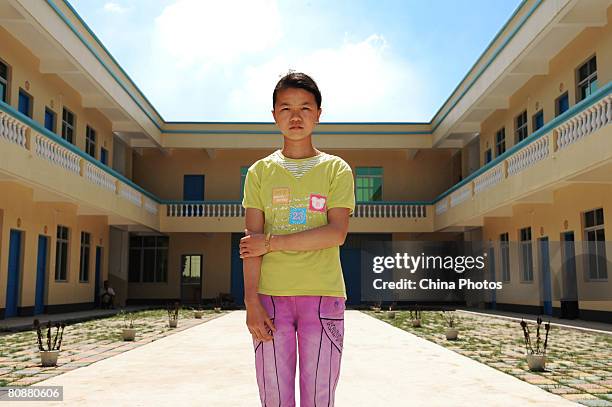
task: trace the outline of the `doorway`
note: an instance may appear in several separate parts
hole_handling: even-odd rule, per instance
[[[539,257],[541,280],[541,289],[543,309],[543,313],[546,315],[552,316],[552,305],[551,272],[550,267],[549,244],[548,237],[543,237],[538,239],[539,247]]]
[[[200,304],[202,299],[202,255],[196,254],[181,255],[181,304]]]
[[[44,299],[45,295],[45,286],[47,271],[48,236],[39,235],[38,243],[37,266],[35,297],[35,305],[34,314],[40,314],[44,313],[44,309],[45,303]]]
[[[22,231],[11,229],[10,232],[9,251],[8,268],[5,315],[5,318],[17,316],[19,298],[21,274],[21,264],[22,260],[21,256],[22,242]]]
[[[573,231],[561,233],[562,279],[562,288],[563,286],[561,301],[561,318],[574,319],[579,317],[578,289],[577,285],[576,266],[575,244]]]

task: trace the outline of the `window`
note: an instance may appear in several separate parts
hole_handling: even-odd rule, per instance
[[[382,201],[383,167],[356,167],[356,200],[360,202]]]
[[[597,88],[597,74],[596,57],[594,56],[578,68],[577,73],[577,102],[583,100],[593,93]]]
[[[492,152],[491,148],[490,148],[486,150],[484,154],[484,163],[487,164],[492,161]]]
[[[496,132],[496,156],[500,156],[502,154],[506,151],[505,140],[505,127],[502,127],[501,129]]]
[[[168,252],[168,242],[169,238],[165,236],[130,236],[129,273],[128,277],[129,282],[167,282]]]
[[[241,171],[240,180],[240,200],[244,199],[243,198],[244,192],[244,186],[246,178],[247,173],[249,166],[241,166],[240,171]]]
[[[540,129],[544,125],[544,121],[543,110],[539,110],[532,118],[532,126],[533,132],[535,132]]]
[[[32,97],[26,92],[22,89],[20,89],[19,92],[19,99],[18,108],[19,112],[31,118],[32,116]]]
[[[607,279],[607,264],[605,241],[603,209],[601,208],[584,213],[584,238],[586,242],[586,253],[588,276],[588,280],[594,280]]]
[[[531,228],[527,227],[520,230],[520,256],[521,264],[522,280],[526,282],[533,281],[533,257],[531,235]]]
[[[515,118],[515,129],[516,143],[519,143],[525,139],[528,135],[527,117],[527,113],[528,112],[524,111]]]
[[[82,282],[89,282],[90,244],[90,233],[85,232],[81,232],[81,238],[80,261],[80,267],[79,280]]]
[[[54,133],[56,132],[56,114],[52,110],[47,107],[45,109],[45,114],[44,125],[46,129]]]
[[[9,103],[7,102],[8,92],[8,66],[0,61],[0,99],[2,102]]]
[[[568,94],[566,91],[565,93],[557,98],[555,104],[555,117],[560,115],[569,109],[569,99]]]
[[[67,109],[63,107],[62,118],[62,130],[61,137],[67,141],[74,144],[75,117],[73,113]]]
[[[96,131],[89,126],[86,126],[86,153],[93,157],[94,158],[96,158]]]
[[[511,276],[510,278],[509,249],[509,238],[508,233],[502,233],[500,236],[500,246],[502,277],[502,281],[510,282]]]
[[[68,261],[69,228],[59,225],[57,227],[56,253],[55,272],[55,281],[67,281]]]

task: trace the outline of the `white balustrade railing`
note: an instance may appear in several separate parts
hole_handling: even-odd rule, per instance
[[[166,216],[171,217],[244,217],[246,212],[240,203],[190,203],[186,202],[182,203],[166,204]]]
[[[557,135],[556,146],[558,150],[563,149],[584,137],[596,131],[600,128],[611,123],[612,123],[612,96],[608,96],[569,120],[558,127],[557,128]]]
[[[516,174],[544,159],[549,156],[549,143],[550,133],[529,144],[517,152],[507,159],[508,167],[508,177]]]
[[[240,203],[179,203],[167,204],[166,215],[169,217],[241,217],[245,216],[245,211]],[[426,205],[384,204],[357,204],[352,217],[363,218],[423,218],[427,216],[427,212]]]
[[[131,202],[140,208],[142,205],[141,200],[142,194],[133,188],[128,185],[121,183],[120,188],[119,195],[125,199]]]
[[[0,112],[0,138],[3,138],[22,147],[26,148],[26,135],[27,127],[17,120],[9,115],[2,112]]]
[[[92,163],[86,161],[85,166],[85,178],[87,179],[96,185],[113,192],[116,192],[116,179],[111,175],[105,171],[98,167]]]
[[[80,174],[80,163],[81,157],[75,153],[55,142],[43,135],[36,133],[34,137],[34,150],[35,154],[42,158],[71,172],[78,174]]]
[[[450,206],[453,207],[469,199],[472,195],[471,183],[468,183],[457,190],[451,193],[450,198]]]
[[[504,178],[503,166],[502,162],[491,169],[477,177],[474,181],[474,195],[488,188],[497,184]]]
[[[356,218],[422,218],[426,217],[426,205],[410,204],[391,204],[380,203],[378,204],[356,204],[354,212],[352,216]]]
[[[146,211],[152,214],[157,215],[158,213],[158,204],[149,198],[144,196],[143,197],[144,207]]]
[[[446,212],[448,210],[449,206],[449,202],[447,198],[446,197],[436,203],[435,208],[435,212],[438,216],[439,215]]]

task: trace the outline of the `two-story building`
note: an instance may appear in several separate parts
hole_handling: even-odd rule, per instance
[[[198,303],[229,292],[239,304],[242,299],[242,267],[237,244],[244,228],[243,183],[248,166],[282,146],[282,136],[273,123],[231,122],[166,122],[68,2],[63,0],[7,0],[0,3],[0,318],[93,308],[103,280],[109,280],[121,303]],[[501,309],[612,321],[612,249],[605,238],[612,235],[612,30],[612,2],[608,0],[524,0],[429,122],[419,123],[320,123],[314,134],[315,146],[343,158],[353,167],[357,205],[341,255],[350,304],[360,303],[360,247],[366,241],[490,241],[489,272],[505,288],[482,304]]]

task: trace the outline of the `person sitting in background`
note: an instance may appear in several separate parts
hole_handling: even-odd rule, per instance
[[[101,304],[101,308],[110,308],[114,309],[114,298],[116,294],[112,287],[109,286],[109,282],[106,279],[103,283],[104,288],[101,292],[100,296]]]

